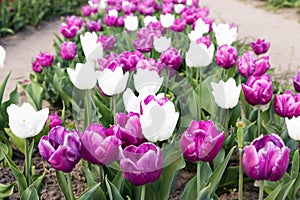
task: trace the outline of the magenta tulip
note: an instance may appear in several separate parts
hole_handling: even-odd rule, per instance
[[[264,54],[265,53],[269,50],[270,44],[270,42],[266,42],[265,39],[259,39],[255,42],[250,42],[250,46],[251,46],[256,55]]]

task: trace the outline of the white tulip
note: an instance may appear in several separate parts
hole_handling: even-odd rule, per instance
[[[300,141],[300,131],[299,133],[300,127],[300,116],[298,117],[294,117],[290,119],[286,117],[285,120],[286,125],[287,127],[288,133],[290,137],[291,138],[297,141]]]
[[[186,5],[190,6],[191,4],[192,6],[193,1],[191,0],[186,0]]]
[[[4,67],[4,63],[6,55],[6,52],[4,48],[0,45],[0,68],[3,68]]]
[[[154,23],[158,22],[158,20],[156,16],[148,16],[150,15],[147,16],[143,19],[145,27],[147,27],[149,23],[153,22]]]
[[[101,43],[96,41],[98,40],[98,38],[97,34],[94,32],[87,32],[83,35],[80,35],[80,39],[83,51],[87,60],[91,60],[96,61],[100,58],[102,58],[103,52],[103,48]]]
[[[231,45],[235,40],[236,42],[237,36],[237,27],[230,27],[230,25],[229,24],[225,24],[221,23],[222,24],[216,25],[214,22],[213,24],[213,32],[214,30],[216,40],[219,47],[220,46],[226,44]]]
[[[224,109],[227,109],[235,107],[237,105],[239,98],[241,89],[241,85],[240,83],[237,87],[236,85],[236,81],[231,77],[225,82],[222,80],[217,83],[212,82],[211,85],[212,89],[212,93],[214,97],[216,104],[220,107]]]
[[[153,99],[149,101],[148,96],[141,104],[142,113],[140,116],[140,121],[144,137],[148,140],[152,142],[163,141],[169,139],[173,132],[175,128],[179,117],[179,113],[175,111],[175,107],[173,103],[167,99],[162,96],[165,94],[160,94]]]
[[[122,1],[122,7],[123,9],[127,7],[125,6],[129,6],[131,3],[127,1]]]
[[[14,104],[11,104],[7,109],[7,111],[9,119],[9,125],[11,130],[13,134],[20,138],[27,138],[35,136],[41,132],[43,128],[48,117],[49,112],[49,108],[44,108],[40,111],[36,111],[29,103],[22,103],[24,104],[20,107]]]
[[[186,65],[190,67],[204,67],[209,65],[212,61],[215,49],[213,44],[212,44],[208,47],[204,44],[203,43],[197,44],[195,41],[191,40],[189,49],[186,54]]]
[[[171,45],[171,38],[164,37],[162,36],[158,38],[159,37],[154,36],[154,40],[153,43],[154,47],[157,52],[162,52],[168,49]]]
[[[167,14],[163,15],[165,14],[161,14],[160,17],[160,21],[162,25],[164,28],[168,28],[172,25],[174,24],[175,19],[175,15],[168,13]]]
[[[198,19],[195,24],[194,30],[199,34],[201,34],[198,38],[202,36],[204,34],[209,32],[209,24],[206,24],[203,20],[202,18],[198,18]]]
[[[109,10],[107,15],[109,16],[113,16],[118,17],[118,11],[116,9],[113,9]]]
[[[138,20],[137,16],[126,16],[124,20],[124,24],[125,28],[129,31],[133,31],[137,30],[138,26]]]
[[[106,95],[110,96],[121,93],[124,91],[127,84],[129,74],[127,71],[124,75],[122,67],[116,67],[114,71],[108,68],[106,68],[102,71],[97,72],[98,74],[98,84],[101,89]]]
[[[95,87],[97,82],[97,76],[95,70],[95,65],[93,61],[87,61],[85,64],[79,63],[76,64],[76,67],[74,71],[72,68],[67,68],[67,72],[69,76],[71,81],[75,87],[82,90],[86,90],[91,89]]]
[[[176,4],[175,3],[174,8],[175,13],[180,14],[181,12],[185,7],[183,4]]]

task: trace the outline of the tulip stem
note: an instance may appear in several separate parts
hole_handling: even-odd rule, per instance
[[[229,113],[230,115],[229,109],[226,109],[225,112],[226,113],[225,116],[226,114],[225,119],[225,133],[228,137],[229,131],[229,127],[228,129],[229,121]]]
[[[145,200],[145,193],[146,185],[142,185],[141,188],[141,198],[139,199],[144,200]]]
[[[90,123],[91,125],[91,109],[90,94],[90,90],[86,90],[85,92],[84,107],[84,114],[85,112],[84,121],[84,131],[88,126]]]
[[[257,122],[257,134],[255,138],[257,138],[261,133],[260,134],[261,128],[261,114],[260,105],[258,105],[258,109]]]
[[[28,186],[32,185],[31,184],[31,157],[28,155],[30,154],[29,149],[29,143],[28,139],[25,139],[25,172],[24,170],[25,174],[25,177],[27,181]]]
[[[242,157],[243,149],[239,148],[239,183],[238,198],[239,200],[243,200],[243,172],[242,161]]]
[[[197,194],[200,192],[201,186],[200,178],[201,174],[200,176],[201,167],[201,163],[199,160],[197,163]]]
[[[111,97],[111,107],[113,114],[112,112],[113,116],[113,125],[116,121],[116,95],[115,95]]]
[[[199,95],[197,109],[197,120],[200,121],[201,119],[201,94],[202,78],[202,69],[200,66],[199,71],[199,72],[196,77],[198,77],[199,74]]]
[[[261,180],[260,183],[259,198],[259,200],[263,200],[264,186],[264,180]]]
[[[70,197],[70,200],[75,200],[75,199],[73,191],[72,183],[71,178],[71,174],[69,173],[67,173],[67,180]]]

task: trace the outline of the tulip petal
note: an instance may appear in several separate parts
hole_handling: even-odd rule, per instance
[[[4,67],[4,63],[6,55],[6,52],[4,48],[0,45],[0,68],[3,68]]]

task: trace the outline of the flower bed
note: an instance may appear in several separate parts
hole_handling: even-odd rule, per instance
[[[194,172],[195,176],[188,181],[177,197],[181,199],[216,199],[237,188],[240,200],[243,196],[243,182],[260,187],[259,199],[298,199],[300,185],[298,144],[299,136],[297,129],[300,112],[298,108],[300,73],[294,78],[294,91],[289,90],[272,79],[272,71],[267,53],[271,43],[261,39],[245,44],[237,40],[238,27],[234,24],[222,23],[216,24],[209,17],[209,9],[200,6],[198,1],[165,0],[161,2],[150,0],[141,2],[136,0],[126,1],[109,0],[109,1],[89,1],[89,4],[82,7],[82,16],[72,16],[66,17],[60,27],[62,37],[56,35],[54,44],[56,51],[56,56],[45,52],[38,54],[32,63],[33,72],[30,77],[31,82],[23,85],[29,103],[24,103],[21,107],[17,106],[17,91],[13,92],[9,101],[3,104],[1,111],[5,117],[1,129],[3,147],[0,152],[0,160],[11,169],[16,178],[20,199],[38,198],[41,186],[46,173],[34,173],[31,157],[33,150],[37,148],[41,157],[55,169],[56,178],[66,199],[75,199],[70,174],[80,164],[87,186],[86,191],[79,195],[77,199],[169,199],[175,184],[178,173],[183,170]],[[12,149],[10,141],[26,156],[22,173],[11,159]],[[43,99],[61,108],[60,115],[55,114],[49,115],[49,110],[41,107]],[[12,193],[15,184],[1,186],[6,192],[1,195],[8,196]],[[0,87],[4,90],[6,82]]]

